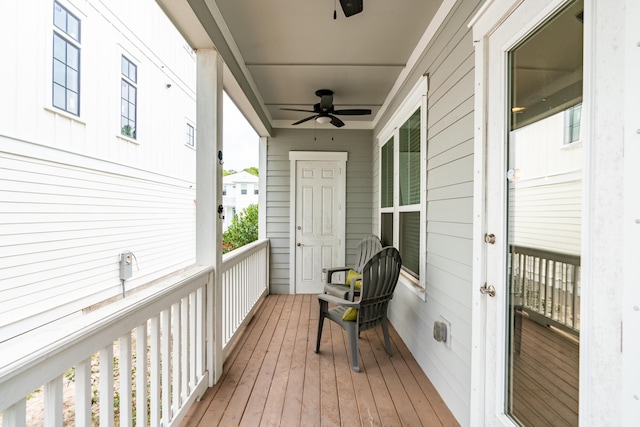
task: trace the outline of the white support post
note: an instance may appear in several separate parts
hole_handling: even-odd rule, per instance
[[[217,211],[218,206],[222,206],[222,162],[219,157],[222,153],[222,146],[223,63],[218,51],[203,49],[197,51],[197,141],[196,180],[197,184],[196,195],[197,199],[196,218],[196,263],[214,267],[213,283],[209,283],[207,290],[206,315],[207,344],[206,353],[206,364],[209,375],[209,386],[213,385],[221,376],[223,359],[220,339],[221,316],[219,292],[222,261],[221,249],[222,237],[222,217]]]
[[[266,232],[266,205],[267,183],[267,153],[268,137],[260,137],[259,142],[259,171],[261,171],[259,181],[259,215],[258,234],[259,239],[263,239],[267,237]]]

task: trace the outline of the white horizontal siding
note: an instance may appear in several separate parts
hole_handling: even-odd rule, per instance
[[[135,253],[133,276],[126,284],[128,291],[191,264],[195,258],[195,193],[193,183],[157,176],[132,169],[128,177],[119,166],[117,173],[111,173],[112,164],[102,161],[103,171],[4,152],[0,152],[0,307],[0,341],[121,294],[119,275],[119,255],[124,249]],[[69,155],[70,162],[81,157]],[[44,154],[54,150],[39,150]]]
[[[348,159],[346,167],[346,200],[345,253],[347,266],[355,261],[355,248],[361,239],[372,232],[372,199],[371,164],[372,160],[370,148],[372,137],[371,131],[340,130],[335,132],[331,130],[293,130],[277,129],[273,138],[269,138],[267,144],[267,166],[266,177],[267,181],[266,208],[267,236],[270,240],[270,293],[288,293],[290,277],[290,225],[292,220],[290,216],[290,170],[289,151],[335,151],[348,152]]]
[[[510,194],[515,197],[510,207],[510,241],[516,245],[556,252],[580,255],[581,251],[582,195],[582,180],[569,180],[548,185],[545,179],[538,179],[533,182],[518,182]]]

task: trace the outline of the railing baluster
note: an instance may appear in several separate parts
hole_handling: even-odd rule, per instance
[[[198,329],[196,321],[197,317],[197,292],[193,292],[189,295],[190,307],[189,311],[190,323],[190,333],[189,352],[190,360],[189,373],[190,377],[189,381],[190,385],[190,392],[196,387],[196,357],[197,353]]]
[[[132,363],[131,332],[119,338],[119,344],[119,415],[120,427],[132,427],[132,421]]]
[[[172,350],[171,354],[172,360],[172,387],[171,412],[172,416],[176,413],[181,404],[181,370],[182,366],[181,359],[182,354],[180,349],[182,340],[181,335],[182,330],[181,325],[182,316],[181,315],[181,303],[179,302],[172,305],[172,314],[171,318],[172,330]]]
[[[198,381],[204,374],[205,370],[205,344],[206,338],[205,323],[205,317],[206,309],[205,311],[206,295],[202,288],[197,290],[197,299],[196,308],[197,312],[196,317],[197,326],[196,353],[196,376]]]
[[[63,384],[62,377],[60,376],[47,383],[44,389],[44,423],[46,427],[62,427],[63,417],[62,411],[63,393]]]
[[[3,421],[2,426],[7,427],[26,427],[26,398],[23,398],[4,411],[2,414],[3,417],[2,420]]]
[[[99,350],[99,404],[100,402],[99,414],[100,426],[113,427],[114,423],[114,360],[113,343]]]
[[[160,426],[160,412],[161,408],[160,395],[161,391],[160,376],[160,320],[158,315],[151,318],[150,327],[150,386],[149,390],[150,400],[150,422],[151,426]]]
[[[148,354],[147,347],[147,324],[146,322],[136,327],[136,425],[146,427],[148,423],[147,408],[147,358]]]
[[[75,422],[77,427],[92,427],[91,396],[91,357],[90,357],[76,365],[75,370]]]
[[[189,333],[192,326],[189,322],[189,296],[188,296],[181,299],[181,341],[180,345],[181,357],[180,378],[181,382],[181,407],[183,402],[185,402],[190,392],[189,385],[189,340]]]
[[[171,383],[170,379],[171,363],[171,331],[170,327],[171,321],[170,309],[164,309],[161,314],[161,397],[162,403],[161,414],[161,418],[163,421],[163,425],[167,425],[171,417],[171,391],[170,387]]]

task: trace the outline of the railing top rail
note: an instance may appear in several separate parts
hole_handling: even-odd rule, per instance
[[[153,286],[88,314],[64,320],[38,329],[0,344],[0,412],[16,402],[14,396],[25,396],[69,367],[83,360],[167,307],[201,287],[206,285],[209,273],[213,271],[213,267],[195,265],[167,277]]]
[[[580,266],[580,255],[575,255],[533,248],[514,245],[511,245],[511,252],[540,258],[548,260],[552,260],[556,262],[560,262],[577,266]]]
[[[230,268],[239,263],[251,255],[258,252],[264,248],[268,246],[269,239],[265,238],[266,239],[260,239],[251,243],[234,250],[223,255],[222,258],[223,263],[222,268],[222,272],[226,271]]]

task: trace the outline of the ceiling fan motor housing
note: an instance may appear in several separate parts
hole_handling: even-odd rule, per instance
[[[363,11],[363,0],[340,0],[341,6],[346,17],[349,17]]]

